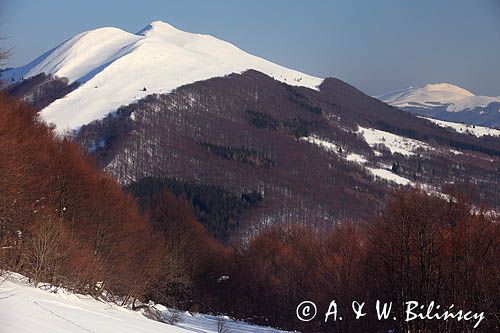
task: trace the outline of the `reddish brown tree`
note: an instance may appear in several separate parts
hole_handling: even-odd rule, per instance
[[[119,295],[142,295],[147,291],[148,281],[154,280],[156,249],[159,245],[153,238],[147,219],[141,215],[133,198],[125,194],[116,182],[107,175],[97,170],[92,161],[70,142],[57,137],[38,119],[34,110],[14,99],[1,95],[0,100],[0,143],[2,150],[0,162],[0,238],[2,245],[2,267],[17,270],[33,278],[36,283],[44,281],[90,293],[95,296],[100,295],[103,289]]]

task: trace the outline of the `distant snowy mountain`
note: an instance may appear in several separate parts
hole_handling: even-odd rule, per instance
[[[414,88],[412,87],[377,97],[387,103],[400,108],[411,107],[418,107],[431,109],[437,106],[446,106],[446,110],[450,112],[459,112],[468,109],[478,107],[484,107],[490,103],[500,101],[500,97],[494,98],[495,97],[476,96],[471,92],[458,86],[446,83],[440,83],[436,84],[429,84],[422,88]]]
[[[190,33],[179,30],[164,22],[156,21],[134,34],[115,28],[102,28],[78,34],[24,66],[2,72],[0,78],[8,82],[17,82],[42,73],[68,78],[69,83],[79,81],[79,87],[64,97],[55,101],[41,111],[41,116],[49,123],[55,124],[59,132],[75,129],[94,120],[102,118],[119,107],[130,103],[152,93],[165,93],[185,84],[233,73],[239,73],[249,69],[255,69],[290,85],[303,86],[315,89],[322,83],[323,79],[304,74],[278,65],[244,52],[231,44],[208,35]]]
[[[400,109],[414,113],[447,121],[462,122],[475,125],[496,126],[500,126],[500,97],[478,96],[471,92],[458,86],[447,83],[439,83],[437,84],[429,84],[421,88],[413,88],[413,87],[379,96],[377,98]]]

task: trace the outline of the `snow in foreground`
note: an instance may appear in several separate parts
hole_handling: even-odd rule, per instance
[[[98,301],[88,296],[78,295],[62,290],[52,292],[33,287],[28,284],[25,278],[17,274],[10,274],[0,285],[0,333],[45,332],[49,333],[70,332],[92,332],[149,333],[164,332],[168,333],[197,332],[217,332],[219,317],[200,314],[180,313],[179,322],[174,326],[148,319],[140,312],[132,311],[116,305]],[[228,332],[245,332],[249,333],[268,332],[281,332],[274,329],[256,326],[226,319],[225,323]],[[169,312],[163,306],[157,306],[167,316]]]
[[[156,21],[134,34],[115,28],[101,28],[85,32],[73,37],[24,66],[2,72],[2,79],[15,82],[38,74],[42,72],[68,78],[70,82],[77,81],[83,85],[63,98],[55,101],[41,112],[41,116],[46,122],[55,124],[59,132],[75,129],[94,120],[102,118],[119,107],[130,103],[152,93],[165,93],[185,84],[233,73],[239,73],[249,69],[254,69],[291,85],[304,86],[316,89],[323,80],[273,63],[245,52],[231,44],[208,35],[197,34],[181,31],[164,22]]]

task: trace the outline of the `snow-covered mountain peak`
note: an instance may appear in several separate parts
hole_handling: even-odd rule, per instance
[[[198,81],[253,69],[264,73],[290,85],[303,86],[315,89],[322,83],[323,79],[292,70],[247,53],[229,43],[208,35],[185,32],[161,21],[154,21],[136,34],[131,33],[115,28],[101,28],[78,34],[24,66],[2,72],[1,78],[9,82],[16,82],[43,73],[68,78],[70,82],[78,81],[81,85],[63,98],[57,100],[41,111],[40,115],[46,122],[54,124],[59,132],[76,129],[85,124],[104,117],[121,106],[132,102],[152,93],[167,93],[180,86]]]
[[[473,93],[467,90],[456,85],[455,85],[448,83],[438,83],[434,84],[427,84],[423,89],[429,92],[442,92],[451,94],[455,94],[465,96],[475,96]]]
[[[136,33],[137,35],[146,36],[150,36],[156,34],[167,34],[183,32],[183,31],[176,28],[170,24],[162,21],[157,20],[159,21],[154,21],[149,24],[138,32]]]

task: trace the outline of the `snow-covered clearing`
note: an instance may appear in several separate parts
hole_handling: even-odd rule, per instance
[[[445,128],[450,128],[454,130],[459,133],[468,134],[478,137],[487,136],[485,135],[500,137],[500,130],[489,127],[465,124],[440,120],[424,117],[419,117],[425,119],[426,119],[439,126]]]
[[[362,135],[364,139],[372,148],[376,149],[378,145],[384,145],[390,150],[392,154],[397,153],[406,156],[415,155],[416,149],[432,150],[434,149],[424,142],[404,137],[387,132],[371,128],[365,128],[358,125],[358,133]]]
[[[392,172],[387,165],[380,168],[370,167],[366,165],[369,161],[362,155],[355,153],[345,153],[345,146],[342,153],[338,145],[332,142],[321,139],[318,137],[313,135],[306,137],[302,137],[301,140],[311,143],[327,151],[332,152],[350,162],[354,162],[364,167],[367,172],[377,178],[405,186],[408,185],[414,185],[413,182]],[[410,150],[405,150],[401,148],[410,149],[420,148],[422,144],[418,141],[404,138],[385,132],[377,130],[364,128],[359,128],[363,130],[363,134],[366,133],[370,141],[373,145],[380,143],[387,144],[386,136],[389,140],[389,149],[399,152],[407,156],[414,153]],[[409,142],[411,141],[415,141],[419,143],[419,145]],[[405,141],[397,142],[398,138]]]
[[[35,288],[28,284],[26,278],[18,274],[10,273],[0,285],[0,333],[7,333],[64,333],[71,332],[78,333],[82,332],[103,333],[117,332],[122,333],[162,333],[203,332],[218,333],[218,323],[223,321],[228,332],[256,333],[263,332],[283,332],[270,328],[257,326],[221,317],[185,312],[179,312],[179,320],[175,326],[148,319],[140,312],[127,309],[116,305],[98,301],[88,296],[78,295],[60,289],[55,292]],[[164,306],[156,305],[157,309],[161,311],[162,316],[169,317],[171,313]]]
[[[367,167],[371,174],[378,178],[399,184],[404,186],[408,185],[412,185],[415,184],[411,181],[394,173],[387,169],[383,168],[377,168]]]
[[[326,150],[338,153],[339,151],[339,146],[332,142],[321,139],[314,135],[310,135],[312,136],[303,137],[299,139],[321,147]]]
[[[359,164],[363,164],[367,163],[367,159],[363,156],[359,154],[353,153],[349,153],[351,154],[347,154],[346,159],[346,160],[351,162],[355,162]]]

